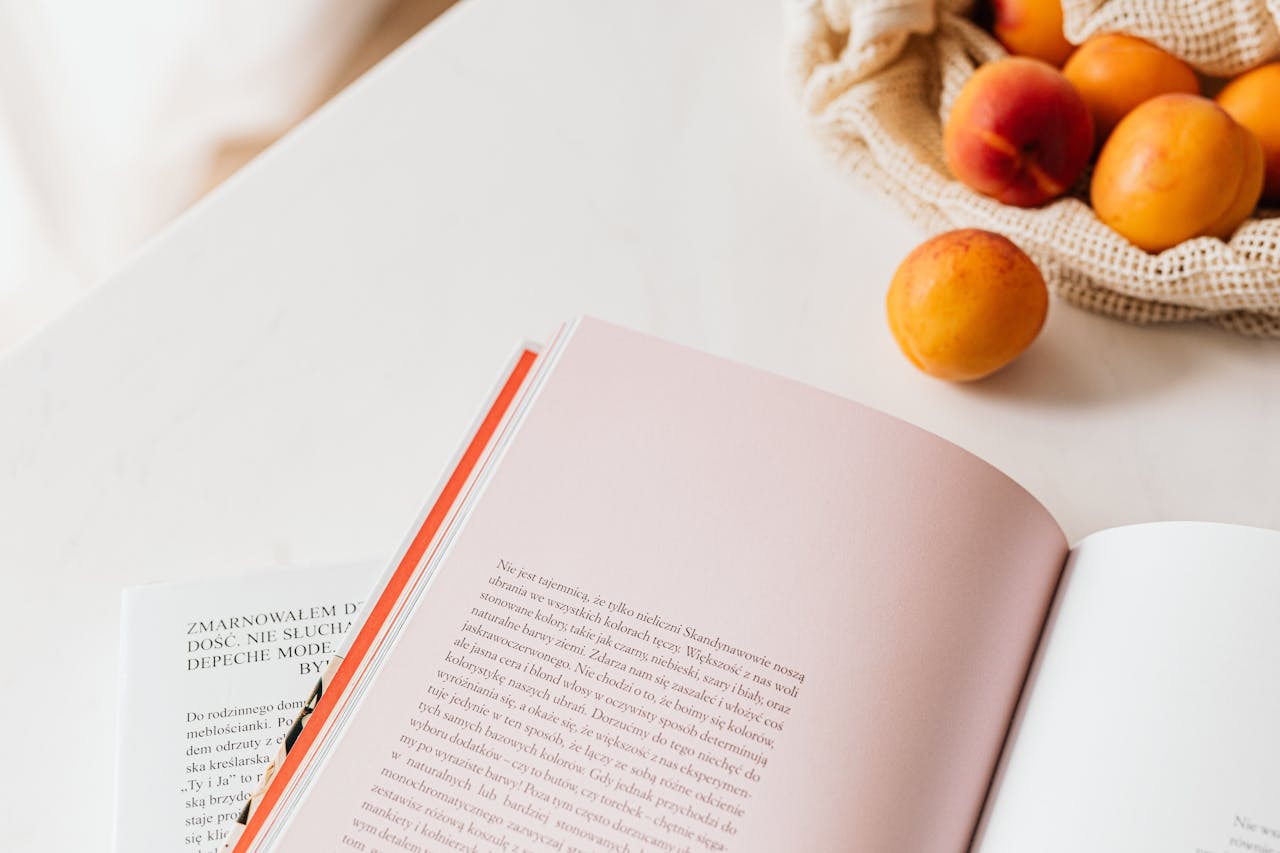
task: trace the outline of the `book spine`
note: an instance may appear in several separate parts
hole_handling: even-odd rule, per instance
[[[340,653],[334,655],[308,695],[275,755],[264,770],[262,778],[257,788],[244,805],[230,828],[223,850],[230,851],[234,849],[257,805],[275,777],[278,768],[282,766],[288,754],[293,748],[345,657],[345,649]]]
[[[269,792],[274,796],[273,786],[327,693],[333,689],[338,696],[350,681],[351,672],[344,672],[343,663],[358,664],[358,659],[349,661],[354,644],[368,629],[375,614],[398,595],[400,585],[395,584],[396,576],[403,572],[407,558],[435,515],[452,504],[451,486],[460,478],[465,479],[474,460],[474,448],[488,444],[489,434],[510,407],[515,392],[521,388],[539,354],[532,346],[524,345],[508,364],[502,379],[489,396],[459,449],[410,533],[373,589],[379,598],[376,606],[365,611],[360,624],[349,629],[338,650],[312,689],[274,757],[265,770],[261,781],[230,827],[223,848],[224,853],[242,850],[241,842],[252,843],[252,833],[248,831],[252,819],[265,802],[270,809]],[[305,752],[312,741],[303,738],[301,751]]]

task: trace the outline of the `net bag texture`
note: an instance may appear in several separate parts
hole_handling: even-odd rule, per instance
[[[979,227],[1003,233],[1037,261],[1052,291],[1065,301],[1105,315],[1140,324],[1205,320],[1241,334],[1280,338],[1280,211],[1260,209],[1226,242],[1210,237],[1191,239],[1156,255],[1140,250],[1095,217],[1087,202],[1088,174],[1065,196],[1036,209],[1015,208],[981,195],[951,177],[943,157],[942,128],[953,101],[978,64],[1007,55],[995,38],[970,20],[967,0],[785,0],[785,64],[813,133],[840,165],[898,200],[910,218],[932,233],[959,227]],[[1208,76],[1231,77],[1280,55],[1280,0],[1062,0],[1066,38],[1077,45],[1096,33],[1121,32],[1142,37],[1177,55]]]

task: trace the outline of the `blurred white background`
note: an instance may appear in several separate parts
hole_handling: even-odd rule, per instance
[[[177,214],[450,5],[452,0],[201,0],[112,0],[0,0],[0,355],[58,315],[106,277]]]

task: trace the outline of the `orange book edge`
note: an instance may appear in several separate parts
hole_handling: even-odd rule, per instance
[[[253,841],[275,818],[274,809],[291,780],[311,758],[311,751],[327,720],[346,703],[348,686],[364,661],[374,649],[375,640],[383,625],[398,612],[397,604],[408,582],[462,493],[534,365],[538,354],[524,349],[466,447],[423,522],[399,561],[394,572],[366,617],[347,653],[342,659],[278,769],[267,783],[232,849],[233,853],[247,853]]]

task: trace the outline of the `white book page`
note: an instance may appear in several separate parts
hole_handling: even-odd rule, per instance
[[[1072,555],[1003,768],[992,793],[985,829],[974,846],[979,853],[1109,853],[1240,853],[1280,853],[1280,532],[1213,524],[1163,523],[1107,530],[1083,539]]]
[[[233,819],[255,788],[308,693],[337,647],[379,572],[376,564],[361,564],[280,572],[205,582],[134,587],[124,591],[122,607],[121,684],[119,707],[115,850],[217,853]]]

